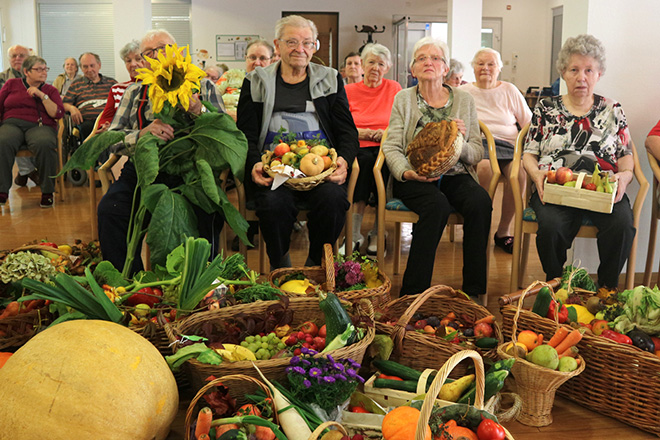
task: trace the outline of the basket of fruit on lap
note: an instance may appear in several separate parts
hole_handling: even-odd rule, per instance
[[[306,191],[315,187],[319,184],[337,168],[337,154],[334,148],[329,148],[326,140],[317,137],[312,139],[296,139],[294,132],[286,134],[280,131],[273,141],[273,149],[265,152],[262,156],[263,169],[269,176],[274,178],[279,174],[288,177],[283,184],[297,191]]]
[[[472,349],[479,352],[485,357],[494,361],[498,359],[496,348],[503,340],[502,333],[492,314],[485,308],[471,300],[464,294],[444,285],[436,285],[417,295],[406,295],[383,305],[376,323],[376,333],[390,335],[395,344],[393,356],[400,364],[422,371],[428,368],[433,368],[440,362],[444,362],[455,353],[467,349]],[[466,375],[468,364],[461,364],[451,372],[453,376],[460,377]]]
[[[518,331],[518,321],[526,294],[539,284],[549,288],[554,299],[554,293],[548,284],[538,281],[528,287],[521,295],[511,330],[511,342],[501,344],[498,348],[498,354],[502,359],[517,358],[511,370],[516,382],[517,392],[522,400],[522,409],[518,417],[518,422],[531,426],[546,426],[552,423],[552,409],[556,390],[565,382],[585,370],[585,361],[578,353],[577,345],[586,329],[573,329],[568,326],[559,324],[559,308],[555,308],[554,313],[555,330],[551,337],[544,339],[544,335],[528,330]]]

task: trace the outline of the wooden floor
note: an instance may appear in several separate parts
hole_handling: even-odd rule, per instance
[[[23,188],[11,188],[9,204],[0,208],[0,249],[10,249],[31,241],[44,239],[58,243],[68,243],[76,239],[89,240],[96,237],[91,236],[89,196],[87,187],[68,188],[67,199],[64,203],[57,201],[52,209],[39,208],[40,190],[32,186]],[[557,397],[553,413],[555,423],[545,428],[532,428],[513,422],[505,424],[517,440],[574,439],[642,439],[655,437],[644,432],[585,409],[567,400]],[[450,243],[445,233],[436,255],[433,284],[444,284],[460,288],[462,281],[462,230],[458,226],[455,243]],[[490,252],[489,293],[489,309],[499,318],[497,298],[508,292],[511,266],[511,256],[495,248],[491,240]],[[293,265],[301,265],[305,262],[308,243],[304,230],[293,234],[291,252]],[[545,279],[533,244],[532,244],[526,281]],[[383,268],[391,278],[393,283],[392,294],[397,296],[401,285],[401,275],[392,275],[392,241],[387,242],[388,251]],[[404,232],[402,270],[404,267],[410,243],[410,225],[406,225]],[[181,438],[183,418],[179,416],[173,427],[173,431],[169,438]],[[373,223],[373,210],[368,209],[363,226],[363,235],[370,229]],[[500,197],[497,193],[493,218],[493,234],[499,218]],[[253,269],[258,267],[257,250],[249,250],[248,263]],[[182,396],[182,414],[190,397]],[[394,237],[394,230],[389,229],[389,237]],[[232,191],[229,199],[235,201],[235,195]],[[229,241],[234,235],[229,232]]]

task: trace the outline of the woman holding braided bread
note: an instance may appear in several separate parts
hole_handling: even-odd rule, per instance
[[[431,285],[436,250],[451,211],[455,210],[464,216],[463,258],[463,291],[475,299],[480,295],[486,294],[487,280],[486,252],[491,221],[492,204],[488,192],[479,185],[475,168],[484,155],[475,104],[469,93],[442,84],[448,69],[449,52],[446,43],[426,36],[414,45],[411,71],[418,80],[418,85],[399,92],[395,98],[390,120],[387,138],[383,144],[383,151],[393,179],[393,195],[401,200],[411,210],[418,214],[419,219],[415,226],[408,260],[402,283],[400,295],[421,293]],[[459,161],[440,177],[426,177],[418,173],[408,160],[407,151],[412,141],[424,143],[419,134],[429,122],[438,122],[451,119],[462,135],[463,143]]]

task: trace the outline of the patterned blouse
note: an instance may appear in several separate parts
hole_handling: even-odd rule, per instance
[[[539,169],[556,169],[562,166],[567,166],[576,169],[582,169],[577,161],[591,162],[596,159],[601,170],[611,170],[616,174],[618,167],[618,159],[633,152],[629,145],[630,135],[624,111],[618,102],[594,94],[594,104],[588,113],[579,117],[572,114],[565,107],[561,95],[542,99],[534,109],[529,132],[525,140],[524,152],[536,155],[539,159]],[[590,170],[588,165],[584,169]],[[593,163],[590,168],[593,170]]]

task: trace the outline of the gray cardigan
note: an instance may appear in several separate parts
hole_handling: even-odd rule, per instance
[[[413,170],[406,157],[406,151],[414,136],[414,132],[418,122],[422,116],[417,103],[417,86],[401,90],[395,97],[389,123],[387,137],[382,147],[389,169],[393,177],[400,181],[404,181],[403,174],[406,170]],[[454,96],[451,112],[451,118],[464,120],[466,127],[466,133],[460,159],[466,166],[470,174],[477,180],[475,167],[483,157],[483,149],[475,104],[471,95],[463,90],[452,88]]]

